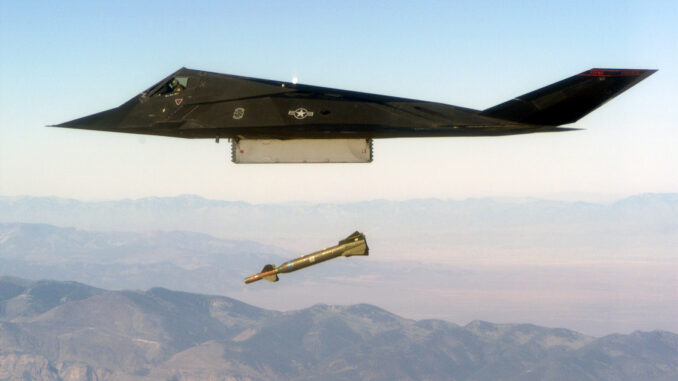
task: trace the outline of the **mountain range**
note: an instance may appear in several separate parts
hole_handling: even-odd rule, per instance
[[[678,194],[644,194],[609,203],[566,202],[535,199],[497,199],[378,201],[314,204],[305,203],[259,204],[214,200],[193,196],[91,202],[54,198],[26,197],[0,197],[0,275],[39,279],[73,280],[108,289],[143,289],[163,287],[190,292],[229,295],[249,303],[279,310],[301,309],[317,303],[339,304],[372,303],[412,319],[440,318],[465,323],[478,319],[503,323],[522,322],[571,328],[592,335],[659,329],[678,331],[678,272],[678,256]],[[336,243],[356,229],[366,232],[371,256],[364,258],[341,258],[285,276],[277,283],[260,282],[246,287],[241,281],[270,263],[276,264]]]
[[[540,261],[627,260],[658,260],[675,259],[675,249],[678,245],[678,194],[642,194],[611,203],[568,202],[537,199],[483,199],[449,200],[429,199],[398,201],[379,200],[347,203],[316,203],[251,204],[237,201],[209,200],[195,195],[89,202],[68,199],[37,197],[0,197],[0,222],[43,223],[86,230],[147,232],[180,230],[204,233],[220,238],[235,240],[249,240],[301,252],[335,241],[356,230],[362,231],[382,250],[378,253],[384,260],[419,260],[442,263],[476,263],[490,257],[494,263],[521,260],[532,261],[537,257]]]
[[[295,379],[304,380],[393,380],[445,379],[450,380],[675,380],[678,376],[678,335],[666,331],[636,332],[626,335],[614,334],[596,338],[565,329],[547,328],[526,324],[494,324],[478,320],[462,326],[445,321],[405,319],[373,305],[363,304],[339,306],[319,304],[305,309],[282,312],[258,308],[224,296],[204,295],[153,288],[146,291],[109,291],[75,282],[33,281],[2,276],[0,280],[0,379],[81,380],[193,380],[216,379],[245,380]]]

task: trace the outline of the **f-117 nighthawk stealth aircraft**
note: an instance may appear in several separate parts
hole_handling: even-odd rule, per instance
[[[573,123],[655,72],[655,70],[625,69],[592,69],[482,111],[432,102],[291,83],[207,72],[183,68],[116,108],[57,125],[59,127],[188,138],[230,139],[232,143],[232,161],[239,163],[372,162],[372,138],[398,138],[508,135],[569,130],[558,126]]]

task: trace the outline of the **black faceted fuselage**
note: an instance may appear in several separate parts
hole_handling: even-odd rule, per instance
[[[205,72],[182,68],[154,86],[116,108],[58,125],[63,127],[188,138],[283,139],[333,139],[504,135],[557,130],[559,125],[571,123],[651,74],[653,70],[593,69],[483,111],[475,110],[438,103],[268,80]]]

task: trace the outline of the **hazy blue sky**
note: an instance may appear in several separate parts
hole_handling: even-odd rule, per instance
[[[640,192],[678,192],[678,6],[675,1],[451,2],[350,1],[330,2],[316,1],[289,2],[159,1],[75,2],[0,2],[0,79],[0,195],[48,195],[87,199],[105,199],[193,193],[213,198],[268,202],[292,200],[349,200],[383,198],[502,196],[537,196],[557,198],[617,197]],[[655,68],[661,71],[577,123],[584,131],[511,137],[376,140],[374,164],[237,166],[229,162],[229,145],[208,140],[188,140],[47,128],[43,127],[117,106],[182,66],[219,72],[283,80],[297,77],[304,83],[422,99],[482,109],[593,67]]]

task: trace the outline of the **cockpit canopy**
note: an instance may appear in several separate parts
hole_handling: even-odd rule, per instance
[[[183,91],[188,87],[189,77],[185,76],[175,76],[167,80],[162,82],[143,93],[147,96],[152,97],[169,96],[177,94]]]

